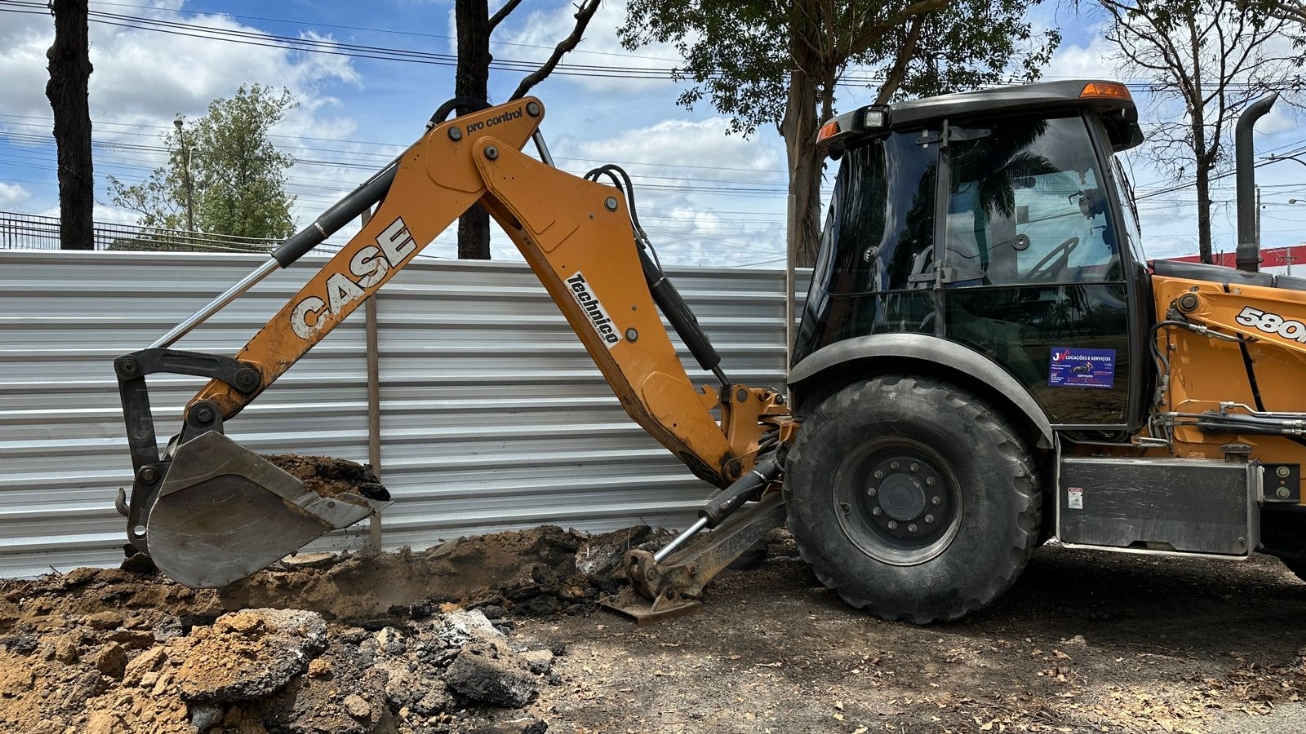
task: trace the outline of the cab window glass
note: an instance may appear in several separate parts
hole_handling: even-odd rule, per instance
[[[1147,261],[1142,248],[1142,241],[1137,213],[1136,196],[1130,179],[1125,170],[1119,157],[1113,157],[1112,162],[1116,176],[1116,188],[1124,199],[1122,204],[1123,216],[1129,246],[1135,261],[1141,263]]]
[[[953,143],[946,235],[947,280],[954,286],[1095,282],[1121,279],[1118,238],[1111,226],[1104,183],[1084,120],[1078,116],[1050,118],[1023,116],[992,119],[964,126],[968,139]]]
[[[928,278],[912,278],[932,273],[933,261],[936,148],[919,145],[915,135],[898,133],[847,151],[842,159],[827,227],[828,247],[833,247],[835,261],[832,265],[830,291],[842,294],[888,291],[929,287]]]

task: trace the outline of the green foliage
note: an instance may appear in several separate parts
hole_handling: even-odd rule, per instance
[[[268,86],[241,86],[233,98],[212,101],[205,116],[161,137],[169,152],[169,163],[153,171],[143,182],[129,186],[109,176],[110,194],[115,204],[138,212],[138,224],[150,228],[188,230],[187,186],[189,182],[193,228],[196,232],[254,238],[286,238],[295,230],[290,208],[295,199],[285,193],[285,170],[294,164],[292,157],[277,150],[268,137],[268,131],[298,104],[287,89],[275,94]]]
[[[895,96],[924,96],[1002,82],[1035,79],[1061,39],[1054,29],[1039,37],[1024,16],[1029,0],[650,0],[628,0],[626,21],[618,34],[629,50],[651,43],[673,43],[684,60],[678,78],[693,81],[677,102],[689,108],[706,97],[718,111],[730,117],[730,132],[748,135],[764,124],[777,124],[786,143],[792,218],[788,246],[799,266],[813,264],[819,238],[821,169],[824,157],[814,144],[819,121],[832,115],[836,92],[850,66],[874,80],[875,94],[855,95],[856,104],[889,102]]]
[[[682,106],[691,107],[707,95],[718,111],[731,116],[731,131],[749,134],[760,125],[778,121],[784,112],[789,64],[789,17],[770,2],[733,2],[729,0],[631,0],[627,5],[627,19],[618,32],[624,46],[631,51],[649,43],[673,43],[685,62],[677,71],[677,81],[691,79],[695,83],[677,100]]]
[[[817,85],[821,103],[833,99],[833,89],[850,65],[862,66],[876,79],[887,79],[909,35],[906,13],[926,3],[903,0],[843,0],[823,3],[756,0],[630,0],[620,38],[629,50],[654,42],[674,44],[685,61],[678,74],[694,83],[677,101],[688,108],[707,97],[718,111],[731,117],[731,132],[749,134],[761,125],[780,122],[784,114],[795,38],[820,39],[817,68],[803,68]],[[923,15],[923,24],[900,85],[894,90],[898,96],[924,96],[1009,81],[1033,80],[1061,40],[1054,29],[1040,38],[1024,16],[1029,0],[944,0]]]

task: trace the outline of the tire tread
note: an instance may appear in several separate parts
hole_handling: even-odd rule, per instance
[[[923,611],[882,599],[877,602],[838,582],[822,565],[821,557],[800,533],[794,533],[798,552],[824,586],[835,590],[846,603],[888,620],[904,620],[923,625],[935,621],[954,621],[986,606],[1008,590],[1023,571],[1037,544],[1042,520],[1043,495],[1031,457],[1018,435],[1000,415],[973,395],[948,383],[929,378],[910,375],[890,375],[856,383],[818,405],[807,424],[830,420],[836,406],[842,413],[864,400],[891,399],[903,390],[957,411],[958,419],[975,427],[978,445],[989,445],[1009,459],[1010,475],[1001,483],[1011,489],[1017,499],[1019,536],[1006,550],[1006,561],[980,593],[960,598],[948,607]],[[804,437],[812,432],[801,431],[788,458],[790,466],[800,461],[805,447]],[[792,500],[786,483],[786,501]]]

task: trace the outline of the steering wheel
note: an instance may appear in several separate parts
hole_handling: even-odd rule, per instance
[[[1035,265],[1025,274],[1028,279],[1037,279],[1053,271],[1051,266],[1054,261],[1068,263],[1071,253],[1080,243],[1079,237],[1075,236],[1066,240],[1051,250]]]

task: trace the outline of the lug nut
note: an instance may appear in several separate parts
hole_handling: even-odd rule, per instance
[[[897,529],[897,524],[896,522],[891,520],[887,524],[888,529],[893,530]]]
[[[924,518],[924,520],[927,524],[932,523],[933,523],[935,518],[932,514],[927,514]]]
[[[851,506],[847,503],[841,503],[840,506],[841,511],[845,514],[849,514],[851,511]]]
[[[878,491],[875,487],[871,487],[867,489],[867,495],[870,497],[874,497],[878,495]]]
[[[919,470],[919,464],[914,462],[912,463],[911,463],[909,468],[911,472],[918,472]]]
[[[926,482],[927,486],[933,486],[936,484],[936,480],[932,477],[926,477]]]
[[[882,479],[884,475],[882,471],[878,470],[876,470],[873,474],[874,478],[878,479]]]
[[[909,532],[915,533],[917,530],[917,525],[915,524],[909,524],[907,528]]]
[[[894,461],[890,463],[890,468],[894,470],[898,470],[900,466],[899,462],[895,461]]]
[[[936,496],[931,499],[931,503],[936,506],[941,505],[942,501],[941,497]]]
[[[880,507],[876,507],[872,509],[872,513],[873,515],[878,517],[878,516],[882,515],[882,510]]]

